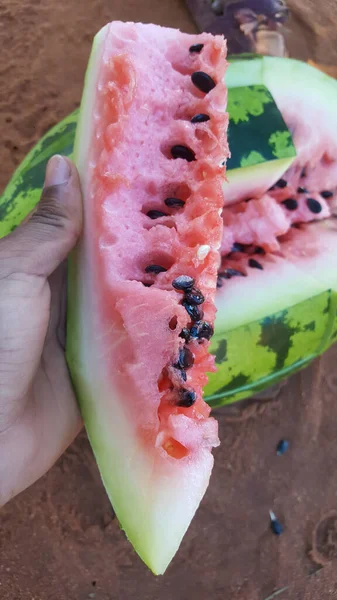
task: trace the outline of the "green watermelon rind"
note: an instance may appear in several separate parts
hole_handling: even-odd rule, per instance
[[[234,402],[251,396],[282,380],[306,366],[331,346],[335,340],[337,305],[337,292],[329,289],[319,294],[268,316],[235,328],[214,336],[210,349],[216,357],[218,372],[210,375],[210,380],[205,389],[205,398],[212,407],[216,407]],[[245,345],[244,358],[251,357],[249,369],[239,360],[243,341]],[[264,335],[266,339],[263,344],[260,343]],[[270,339],[268,344],[268,334]]]
[[[278,161],[282,162],[283,168],[287,169],[296,157],[296,153],[291,134],[278,108],[272,95],[263,84],[244,86],[229,88],[227,109],[229,113],[228,141],[232,156],[227,160],[227,180],[231,182],[233,172],[249,166],[253,166],[261,164],[272,163],[268,168],[278,169]],[[282,139],[285,143],[275,143]]]
[[[44,180],[45,168],[50,157],[54,154],[61,153],[72,158],[73,146],[79,110],[77,109],[56,125],[42,137],[27,155],[14,173],[1,197],[0,204],[0,238],[5,236],[24,220],[27,216],[34,208],[39,201]]]

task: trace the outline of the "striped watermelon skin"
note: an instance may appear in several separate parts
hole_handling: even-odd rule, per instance
[[[33,210],[40,198],[41,192],[43,186],[46,164],[51,156],[58,153],[72,158],[73,148],[78,115],[78,109],[64,119],[43,136],[27,155],[14,173],[5,190],[0,199],[0,239],[9,233],[26,218],[29,213]]]
[[[328,289],[322,293],[263,318],[233,329],[225,333],[219,332],[216,325],[210,352],[215,353],[218,372],[211,375],[209,384],[205,387],[205,399],[213,408],[232,403],[256,394],[305,367],[314,359],[330,347],[337,339],[337,293]],[[14,173],[0,200],[0,237],[4,237],[27,216],[39,200],[43,184],[45,167],[48,160],[55,153],[63,154],[71,158],[78,114],[77,109],[53,128],[37,143]]]
[[[216,327],[210,351],[216,355],[217,374],[211,376],[205,391],[207,402],[213,407],[229,404],[259,393],[305,367],[314,359],[330,347],[337,340],[337,293],[329,290],[268,316],[229,331],[224,334],[217,334]]]

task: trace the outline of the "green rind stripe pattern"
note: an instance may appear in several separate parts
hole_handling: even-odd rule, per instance
[[[211,346],[211,352],[215,354],[218,372],[209,376],[209,382],[205,389],[205,399],[213,407],[228,404],[250,396],[268,387],[302,368],[329,347],[336,339],[336,322],[337,292],[328,290],[320,294],[288,308],[256,321],[226,332],[215,331]]]
[[[0,238],[6,235],[22,222],[22,221],[32,210],[39,201],[44,179],[45,168],[48,161],[51,156],[58,153],[71,157],[73,151],[73,147],[78,115],[78,110],[76,110],[53,128],[35,145],[15,172],[7,186],[0,200]]]
[[[228,90],[228,104],[227,108],[229,116],[228,139],[231,155],[227,162],[227,171],[229,176],[231,170],[248,167],[277,160],[295,157],[296,153],[291,134],[269,90],[263,85],[233,87]]]

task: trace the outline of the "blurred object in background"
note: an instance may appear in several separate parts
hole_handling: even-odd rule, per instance
[[[200,31],[206,31],[216,34],[223,34],[227,39],[229,54],[251,53],[276,56],[287,56],[284,38],[285,30],[284,25],[289,17],[289,11],[284,0],[186,0],[187,5]]]
[[[327,65],[323,64],[319,64],[309,59],[308,64],[320,70],[328,75],[332,77],[337,78],[337,66]]]

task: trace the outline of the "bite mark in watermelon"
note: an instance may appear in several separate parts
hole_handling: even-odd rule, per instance
[[[192,36],[158,26],[115,22],[106,26],[96,36],[88,68],[75,144],[75,158],[80,174],[84,199],[84,234],[72,259],[69,278],[69,300],[67,357],[87,430],[103,480],[121,525],[140,556],[155,573],[163,573],[175,553],[207,487],[213,464],[212,447],[218,445],[217,425],[201,395],[207,379],[206,372],[214,370],[214,359],[207,353],[215,315],[214,302],[222,228],[223,184],[224,170],[220,163],[228,154],[226,138],[226,90],[223,81],[226,51],[223,38],[206,34]],[[193,116],[206,113],[210,120],[194,123]],[[197,54],[188,49],[196,42],[204,45]],[[176,288],[183,275],[186,289]]]

